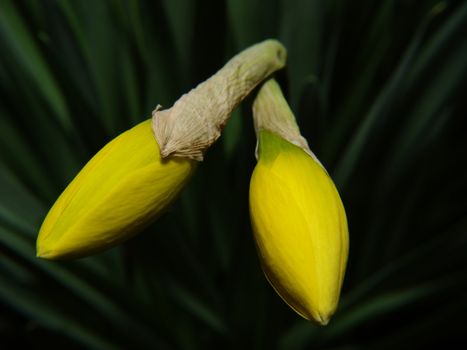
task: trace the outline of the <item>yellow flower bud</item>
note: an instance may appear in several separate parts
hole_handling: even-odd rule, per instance
[[[250,211],[253,229],[262,266],[267,278],[276,291],[289,306],[303,317],[323,325],[327,324],[337,306],[344,276],[348,252],[348,230],[344,207],[332,180],[319,162],[309,150],[305,140],[300,136],[292,114],[276,83],[270,80],[262,87],[254,104],[254,113],[256,129],[258,134],[258,163],[253,172],[250,187]],[[268,125],[290,124],[280,130],[274,127],[268,128],[265,120],[275,120]]]
[[[37,242],[37,257],[50,259],[82,257],[111,247],[129,238],[156,219],[176,198],[191,174],[196,162],[182,158],[170,158],[161,160],[158,144],[151,128],[151,120],[146,120],[112,140],[93,157],[68,186],[52,207],[42,225]]]

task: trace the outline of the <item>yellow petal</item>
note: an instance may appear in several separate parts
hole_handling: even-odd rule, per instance
[[[175,199],[187,181],[195,165],[193,161],[182,159],[161,160],[158,145],[151,129],[151,120],[146,120],[112,140],[91,159],[64,191],[50,210],[42,225],[37,241],[37,256],[50,259],[82,257],[111,247],[129,238],[156,219]]]
[[[269,132],[261,131],[259,143],[259,161],[252,176],[250,187],[250,210],[254,234],[263,269],[269,281],[286,303],[304,318],[315,321],[323,325],[327,323],[337,306],[348,254],[348,230],[345,212],[339,195],[330,177],[318,162],[300,148]]]

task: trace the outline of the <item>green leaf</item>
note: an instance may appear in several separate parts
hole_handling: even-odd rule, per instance
[[[326,9],[326,2],[319,0],[298,0],[286,1],[281,1],[283,14],[282,21],[280,25],[281,31],[280,39],[284,44],[288,50],[288,69],[290,76],[290,102],[292,109],[296,110],[299,102],[298,97],[307,79],[314,76],[319,76],[323,66],[322,55],[323,45],[324,17]]]
[[[332,327],[326,334],[326,337],[333,338],[338,338],[351,329],[378,316],[389,312],[393,312],[430,294],[437,290],[437,286],[425,285],[411,287],[405,290],[390,292],[373,298],[361,304],[355,306],[344,315],[334,320]]]
[[[0,273],[0,298],[24,315],[38,322],[45,327],[59,333],[66,334],[71,338],[74,339],[83,345],[91,349],[119,349],[118,344],[109,342],[108,338],[99,334],[90,326],[78,322],[65,311],[60,308],[56,303],[48,302],[47,298],[26,286],[21,287],[17,281],[8,278]],[[5,268],[4,258],[0,256],[0,267]]]
[[[225,334],[228,332],[228,328],[219,315],[216,314],[215,311],[210,309],[208,305],[207,305],[189,292],[189,291],[182,287],[175,284],[170,287],[173,296],[178,303],[189,312],[204,322],[210,327],[217,332],[221,334]]]
[[[35,35],[29,31],[12,2],[8,0],[3,0],[0,6],[0,34],[9,49],[8,53],[12,55],[35,85],[37,90],[46,100],[54,112],[54,116],[64,129],[71,130],[72,124],[69,113],[65,100],[55,79],[37,44]]]
[[[0,162],[0,221],[7,223],[22,232],[25,232],[31,238],[35,237],[36,230],[45,215],[45,206],[19,182]]]
[[[228,18],[233,32],[233,36],[235,40],[236,47],[243,48],[268,38],[275,38],[278,34],[278,24],[277,15],[280,10],[279,0],[227,0],[227,6]]]
[[[405,53],[392,77],[386,84],[365,117],[360,123],[350,142],[336,167],[334,174],[334,178],[337,184],[341,187],[345,186],[349,180],[361,156],[371,132],[378,127],[380,128],[387,122],[392,110],[392,106],[396,105],[403,97],[406,89],[405,78],[410,70],[422,41],[426,26],[420,27]],[[336,141],[332,135],[330,139]]]

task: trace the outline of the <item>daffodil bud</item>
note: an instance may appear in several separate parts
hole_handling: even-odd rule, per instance
[[[123,133],[110,142],[89,161],[56,201],[42,224],[37,241],[37,255],[42,258],[53,259],[82,257],[107,249],[128,239],[160,216],[176,198],[192,173],[197,160],[202,160],[204,152],[219,136],[233,110],[254,87],[271,74],[285,65],[286,54],[284,46],[274,40],[267,40],[245,50],[237,55],[212,77],[181,97],[170,109],[162,110],[158,107],[153,113],[152,120],[148,120]]]
[[[331,178],[309,148],[305,139],[301,136],[293,115],[276,82],[270,79],[261,87],[253,106],[254,118],[258,141],[257,152],[258,162],[252,175],[250,187],[250,213],[257,249],[265,275],[275,290],[290,307],[303,317],[323,325],[327,324],[337,306],[345,271],[348,253],[348,231],[345,211],[341,199]]]
[[[42,258],[53,259],[82,257],[111,247],[129,238],[156,219],[177,196],[187,181],[194,168],[196,162],[188,159],[176,158],[162,160],[159,151],[159,147],[153,134],[150,120],[146,120],[112,140],[92,158],[68,186],[55,203],[42,225],[37,242],[37,255]]]

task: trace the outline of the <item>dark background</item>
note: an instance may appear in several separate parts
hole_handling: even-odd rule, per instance
[[[467,116],[467,1],[345,0],[212,0],[208,1],[54,0],[0,0],[0,349],[16,349],[21,346],[52,349],[408,349],[446,348],[455,343],[467,345],[467,179],[465,171],[467,136],[464,120]],[[346,207],[350,230],[350,258],[339,310],[327,327],[320,328],[301,319],[283,303],[263,277],[256,254],[248,216],[248,185],[255,162],[250,96],[235,113],[220,140],[212,147],[178,202],[164,217],[132,241],[101,255],[73,262],[50,262],[36,259],[34,245],[40,223],[60,192],[92,155],[114,136],[148,117],[157,104],[169,107],[179,96],[207,78],[242,48],[267,38],[279,38],[288,49],[288,67],[277,75],[306,138],[335,181]]]

